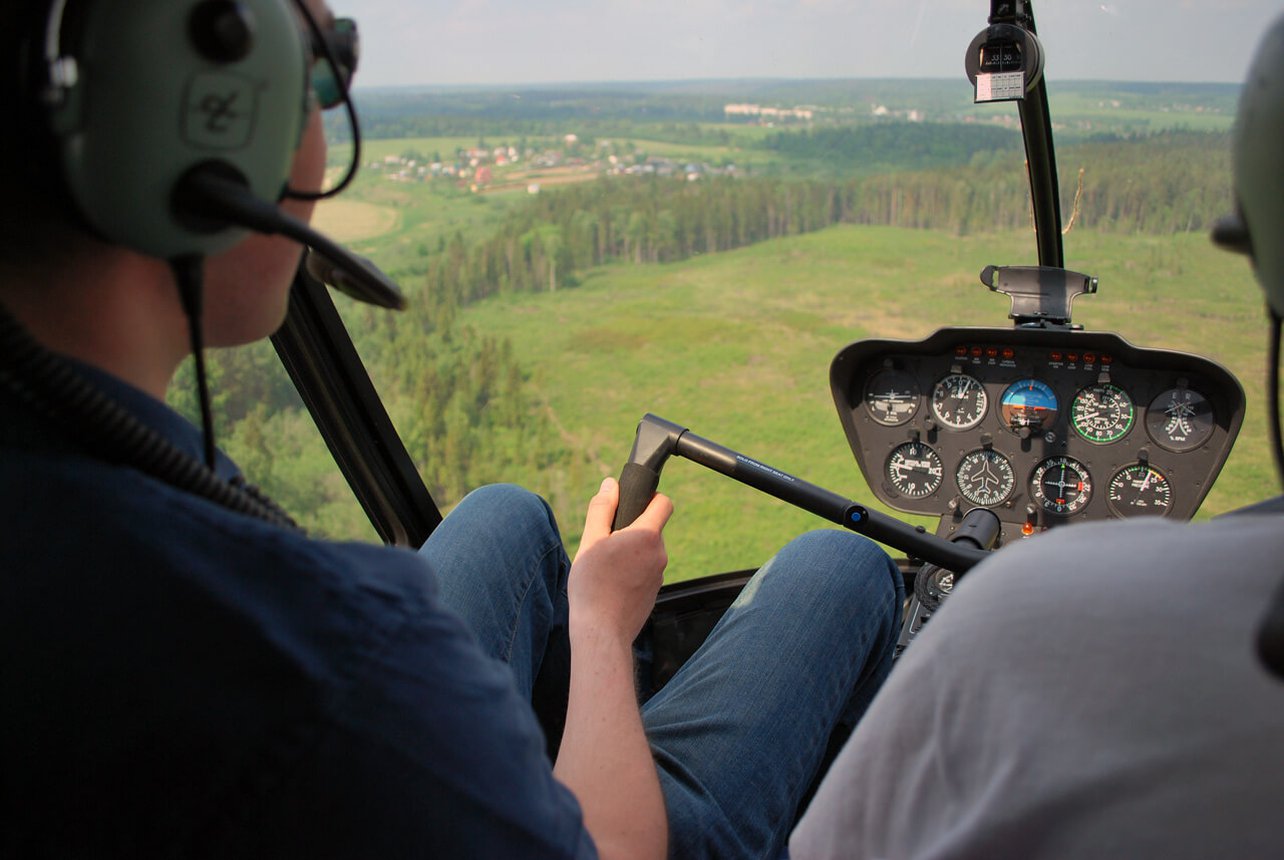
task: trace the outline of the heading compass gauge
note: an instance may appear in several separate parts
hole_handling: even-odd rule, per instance
[[[893,450],[886,463],[886,474],[892,488],[903,496],[914,499],[926,497],[937,491],[943,482],[943,464],[939,455],[928,445],[914,440],[902,444]]]
[[[1162,516],[1170,511],[1172,500],[1172,491],[1167,477],[1158,469],[1143,463],[1135,463],[1118,470],[1108,484],[1108,499],[1110,508],[1121,517],[1144,516]]]
[[[947,376],[937,382],[933,389],[931,407],[934,416],[946,427],[956,430],[970,429],[980,423],[984,417],[988,406],[988,397],[982,384],[971,376],[963,373],[955,373]]]
[[[902,371],[891,369],[885,369],[875,373],[867,385],[864,395],[865,404],[873,420],[885,426],[895,426],[903,424],[911,419],[919,409],[920,391],[912,376]]]
[[[1206,442],[1211,435],[1215,426],[1212,405],[1204,396],[1189,388],[1179,387],[1168,390],[1156,397],[1147,410],[1146,421],[1147,431],[1155,442],[1165,449],[1179,453],[1194,450]]]
[[[1026,378],[1013,383],[1004,391],[1000,400],[1000,410],[1003,422],[1015,433],[1024,428],[1040,432],[1051,428],[1058,413],[1058,400],[1052,389],[1044,382],[1031,378]]]
[[[990,507],[1001,504],[1008,498],[1015,486],[1015,475],[1009,460],[1003,455],[990,449],[982,449],[971,452],[963,458],[956,471],[956,479],[961,494],[969,501],[981,507]]]
[[[1135,409],[1130,397],[1123,389],[1115,385],[1107,383],[1085,387],[1074,396],[1071,409],[1071,424],[1075,431],[1086,440],[1095,444],[1109,444],[1122,439],[1132,428],[1135,418]]]
[[[1086,506],[1091,497],[1092,489],[1090,475],[1083,464],[1069,457],[1053,457],[1042,462],[1035,470],[1031,479],[1031,491],[1033,499],[1048,513],[1067,516],[1077,513]]]

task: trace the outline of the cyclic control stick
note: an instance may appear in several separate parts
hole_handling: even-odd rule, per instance
[[[635,520],[648,505],[657,488],[661,471],[670,455],[685,458],[825,519],[931,563],[960,574],[988,555],[985,549],[969,540],[951,542],[876,511],[692,433],[686,428],[648,413],[639,424],[632,451],[620,477],[620,499],[613,528],[622,528]]]

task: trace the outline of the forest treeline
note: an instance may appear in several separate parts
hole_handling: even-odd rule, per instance
[[[964,233],[1029,229],[1031,218],[1021,150],[1004,146],[974,152],[966,165],[831,180],[766,178],[677,179],[614,177],[542,192],[516,206],[486,235],[445,234],[425,241],[426,273],[418,284],[403,284],[413,300],[401,315],[360,307],[345,314],[350,330],[414,460],[438,503],[448,507],[474,486],[505,479],[516,465],[537,467],[574,487],[587,461],[548,412],[508,344],[458,323],[459,308],[496,293],[569,289],[586,270],[609,263],[651,264],[676,261],[844,223],[939,229]],[[1212,220],[1230,209],[1227,135],[1172,131],[1140,140],[1099,140],[1060,151],[1062,211],[1074,228],[1161,234],[1206,230]],[[327,535],[368,534],[349,492],[316,437],[310,421],[283,375],[268,373],[276,360],[265,347],[213,354],[210,363],[220,440],[251,477],[300,519]],[[185,413],[195,415],[190,369],[185,369],[172,399]],[[845,140],[814,134],[787,145],[825,148]],[[558,482],[550,479],[547,491],[555,494]]]
[[[578,273],[611,262],[652,263],[671,262],[845,223],[940,229],[963,233],[1019,229],[1032,224],[1021,151],[988,149],[975,152],[966,167],[888,173],[839,181],[720,177],[691,182],[681,178],[606,178],[541,194],[509,214],[491,235],[470,240],[460,234],[440,240],[425,278],[425,295],[445,310],[506,291],[552,291],[575,283]],[[1230,209],[1228,139],[1221,133],[1169,132],[1138,141],[1108,140],[1068,147],[1062,159],[1060,182],[1064,223],[1073,228],[1162,234],[1206,229],[1214,218]]]

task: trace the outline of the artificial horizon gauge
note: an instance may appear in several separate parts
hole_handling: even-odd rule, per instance
[[[971,376],[963,373],[953,373],[938,381],[932,390],[931,409],[934,416],[946,427],[956,430],[967,430],[979,424],[984,418],[988,405],[988,395],[980,382]]]
[[[876,422],[885,426],[898,426],[910,420],[916,413],[919,407],[920,393],[918,386],[913,377],[906,372],[893,369],[883,369],[876,373],[867,384],[864,396],[864,401],[871,416]]]
[[[1169,512],[1172,502],[1172,490],[1168,479],[1161,471],[1144,463],[1138,462],[1122,467],[1111,479],[1108,486],[1108,499],[1110,508],[1121,517],[1146,516],[1162,516]]]
[[[943,482],[943,464],[941,458],[930,446],[918,441],[911,441],[899,445],[888,457],[885,472],[892,488],[903,496],[916,499],[926,497],[937,491]]]
[[[1092,488],[1089,472],[1083,464],[1070,457],[1058,456],[1042,461],[1031,476],[1031,491],[1033,499],[1048,513],[1066,516],[1072,515],[1082,510],[1091,498]]]
[[[1005,456],[990,449],[986,448],[974,451],[965,456],[956,470],[956,481],[963,497],[974,504],[983,507],[991,507],[1002,503],[1007,500],[1015,486],[1015,475],[1010,462]]]
[[[1164,449],[1179,453],[1190,451],[1203,445],[1212,434],[1215,424],[1211,403],[1207,398],[1190,388],[1178,387],[1164,392],[1154,399],[1147,410],[1146,427],[1151,438]]]
[[[1012,432],[1018,432],[1024,428],[1028,428],[1033,432],[1041,432],[1051,428],[1058,413],[1058,400],[1052,389],[1044,382],[1030,377],[1016,381],[1007,387],[1000,398],[1000,411],[1003,422]]]
[[[1135,418],[1135,408],[1129,395],[1121,388],[1112,384],[1106,383],[1087,386],[1079,391],[1073,398],[1070,417],[1072,427],[1082,437],[1093,444],[1110,444],[1123,438],[1132,428]]]

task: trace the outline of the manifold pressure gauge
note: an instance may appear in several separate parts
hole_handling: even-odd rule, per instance
[[[943,483],[943,464],[941,458],[930,446],[918,441],[910,441],[900,445],[891,452],[886,463],[886,475],[892,489],[904,497],[916,499],[926,497],[937,491]]]

